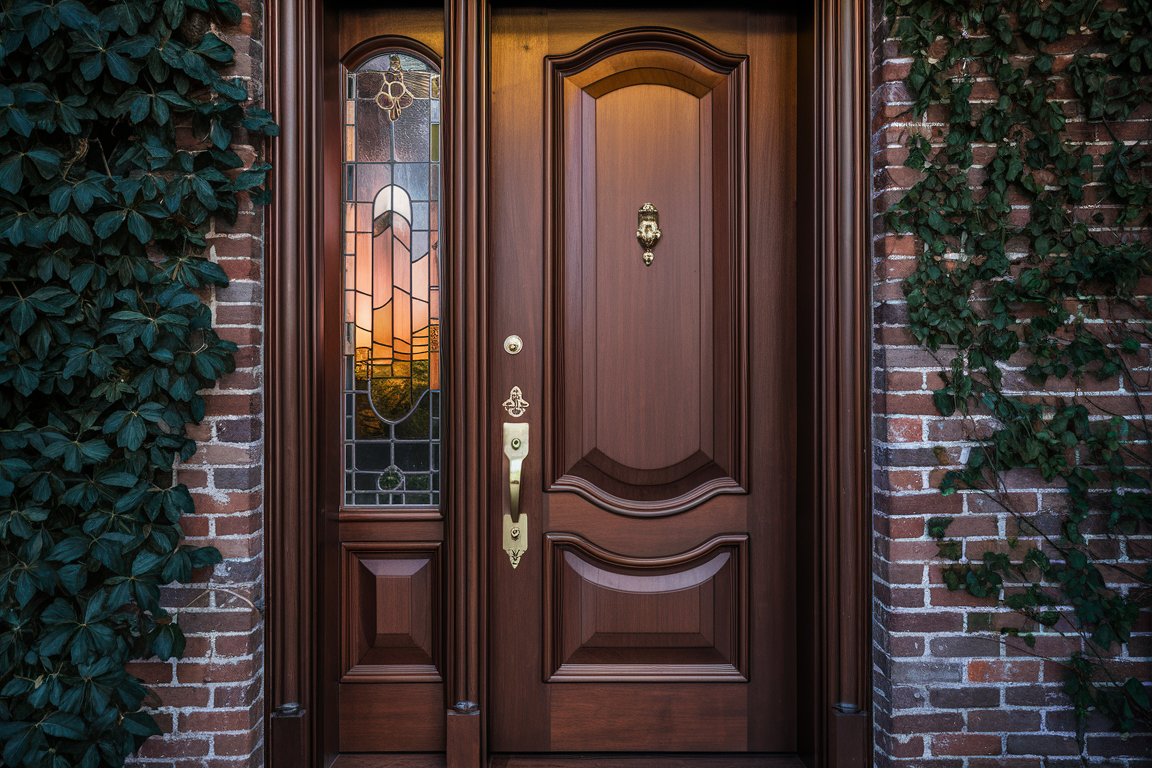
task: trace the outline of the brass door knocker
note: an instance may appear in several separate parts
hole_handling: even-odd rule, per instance
[[[638,240],[644,249],[643,258],[646,266],[650,266],[654,258],[653,249],[660,239],[662,235],[659,225],[659,215],[657,209],[650,203],[646,203],[638,210],[638,227],[636,235]]]

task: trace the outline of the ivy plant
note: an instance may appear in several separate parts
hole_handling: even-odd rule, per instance
[[[240,137],[252,144],[277,131],[268,113],[251,105],[245,82],[221,76],[235,53],[212,29],[242,20],[237,5],[221,0],[0,0],[0,738],[3,765],[48,768],[119,766],[159,727],[142,706],[147,690],[125,667],[132,659],[180,657],[185,646],[184,634],[160,601],[163,584],[191,581],[195,570],[221,561],[215,548],[181,545],[180,518],[195,511],[188,488],[174,482],[174,464],[196,452],[186,428],[206,415],[202,391],[234,368],[235,345],[218,337],[200,294],[227,281],[220,267],[203,256],[210,221],[235,219],[242,195],[261,202],[268,164],[245,165],[231,146]]]
[[[962,466],[944,475],[940,491],[980,493],[1009,513],[1011,537],[969,562],[962,541],[948,538],[949,517],[928,520],[927,533],[939,543],[945,584],[1010,609],[1017,616],[1000,630],[1034,648],[1036,632],[1063,633],[1079,648],[1065,659],[1065,686],[1083,735],[1089,713],[1099,711],[1121,732],[1152,727],[1147,684],[1115,661],[1149,602],[1152,496],[1149,492],[1149,304],[1152,157],[1145,142],[1127,140],[1123,122],[1152,101],[1152,2],[1129,0],[1122,8],[1092,0],[887,0],[887,21],[912,65],[905,83],[913,101],[912,116],[945,126],[935,135],[910,130],[906,165],[921,172],[918,180],[886,214],[890,230],[914,235],[919,245],[916,268],[904,285],[912,334],[942,360],[943,386],[933,394],[939,414],[964,416],[972,445]],[[1064,500],[1040,510],[1018,507],[1010,490],[1024,478],[1037,477]]]

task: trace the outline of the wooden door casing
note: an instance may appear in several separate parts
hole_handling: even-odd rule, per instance
[[[502,421],[527,421],[539,454],[526,459],[520,504],[534,536],[515,571],[499,548],[506,481],[493,486],[489,500],[489,748],[495,752],[590,751],[795,751],[797,747],[795,616],[795,123],[795,17],[737,9],[660,12],[658,29],[641,10],[497,9],[492,14],[491,193],[491,317],[488,348],[498,350],[509,333],[523,338],[523,352],[491,358],[489,385],[495,399],[518,385],[531,405],[520,419],[496,411],[489,435],[498,450]],[[637,210],[646,201],[660,209],[663,236],[646,267],[635,235]],[[491,461],[490,477],[501,477],[501,462]]]
[[[865,765],[868,753],[869,643],[868,307],[869,165],[867,126],[868,14],[864,6],[845,0],[817,0],[792,6],[798,17],[799,290],[799,412],[810,415],[798,451],[800,550],[798,566],[800,659],[799,748],[808,765]],[[338,598],[338,519],[324,500],[326,449],[321,439],[333,398],[324,376],[324,319],[336,310],[339,284],[322,266],[325,251],[338,237],[339,151],[324,128],[341,85],[334,69],[342,51],[336,4],[320,0],[285,0],[269,7],[268,103],[283,132],[271,145],[273,203],[267,228],[267,641],[266,740],[273,765],[329,765],[338,752],[338,639],[325,610]],[[420,33],[389,25],[388,32],[444,37],[446,79],[458,85],[445,97],[446,282],[455,287],[451,311],[470,322],[459,327],[448,366],[454,385],[487,403],[490,364],[503,353],[488,343],[500,310],[489,306],[489,231],[487,202],[491,32],[487,0],[448,0],[438,23],[419,22]],[[474,408],[456,412],[452,419],[463,449],[446,462],[446,479],[460,490],[445,503],[445,522],[419,522],[411,532],[392,527],[356,537],[445,542],[444,567],[446,705],[469,698],[481,707],[448,709],[448,765],[480,765],[490,752],[479,723],[491,713],[488,628],[493,612],[482,579],[498,557],[485,524],[493,513],[486,489],[500,487],[489,467],[474,461],[479,451],[499,451],[498,441],[482,431],[493,415]],[[733,529],[740,510],[724,508],[708,521],[686,512],[682,526],[664,539],[683,553],[716,525]],[[641,518],[630,518],[615,536],[628,551],[659,556]],[[571,530],[575,504],[552,499],[548,513],[555,527]],[[667,764],[736,764],[738,757],[676,757]],[[515,759],[528,765],[551,764],[557,758]],[[357,765],[373,766],[379,758],[351,756]],[[418,731],[438,725],[397,719]],[[744,763],[759,765],[772,758],[749,757]],[[382,15],[408,13],[391,5]]]

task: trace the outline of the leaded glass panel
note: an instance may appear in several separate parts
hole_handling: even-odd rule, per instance
[[[382,52],[346,75],[344,115],[344,320],[345,504],[357,506],[436,506],[440,499],[440,441],[441,437],[440,362],[439,158],[440,76],[433,65],[410,53]]]

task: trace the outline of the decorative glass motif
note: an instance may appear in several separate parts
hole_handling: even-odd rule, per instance
[[[440,75],[432,64],[410,53],[383,52],[346,75],[344,115],[344,369],[346,504],[357,506],[434,506],[439,504],[441,411],[440,394],[439,133]]]

